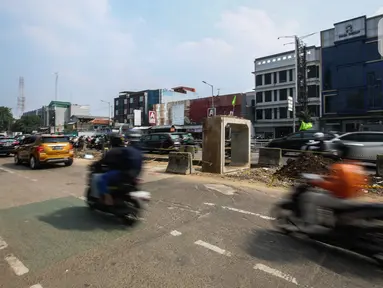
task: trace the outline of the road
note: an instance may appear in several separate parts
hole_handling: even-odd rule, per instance
[[[146,167],[143,176],[143,189],[152,192],[152,200],[141,224],[134,228],[123,227],[113,218],[88,210],[81,198],[85,188],[86,160],[78,160],[70,167],[59,167],[34,171],[22,166],[15,166],[10,158],[0,158],[0,287],[9,288],[31,287],[38,288],[100,287],[104,288],[125,287],[179,287],[185,288],[208,287],[283,287],[330,288],[383,287],[383,273],[378,267],[364,259],[328,248],[311,244],[302,240],[296,240],[274,232],[268,214],[271,205],[281,196],[281,192],[265,190],[259,187],[247,188],[229,186],[233,183],[220,178],[207,178],[196,176],[176,176],[162,173],[163,167]],[[214,187],[218,180],[222,187]]]

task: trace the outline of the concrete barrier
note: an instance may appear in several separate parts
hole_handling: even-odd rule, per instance
[[[181,174],[185,175],[194,173],[192,154],[188,152],[170,152],[169,155],[168,161],[168,165],[166,171],[168,173]]]
[[[259,148],[259,154],[258,165],[271,166],[280,166],[283,164],[282,151],[281,149],[277,148]]]
[[[377,155],[376,164],[376,175],[380,177],[382,177],[383,175],[383,155]]]

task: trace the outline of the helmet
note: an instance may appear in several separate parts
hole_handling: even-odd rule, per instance
[[[117,134],[110,134],[109,137],[109,142],[112,147],[119,147],[124,146],[124,142],[121,136]]]
[[[324,133],[320,132],[318,132],[314,134],[314,139],[316,140],[320,140],[324,138]]]

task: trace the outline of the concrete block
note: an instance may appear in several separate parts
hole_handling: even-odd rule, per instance
[[[382,177],[383,175],[383,155],[377,155],[376,166],[376,175],[380,177]]]
[[[259,158],[258,163],[259,165],[270,166],[280,166],[283,164],[282,151],[281,149],[277,148],[259,148]]]
[[[166,171],[168,173],[180,174],[185,175],[194,173],[192,154],[188,152],[170,152],[169,154],[168,161],[168,165]]]

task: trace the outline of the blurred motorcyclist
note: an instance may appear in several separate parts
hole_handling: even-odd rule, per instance
[[[324,232],[323,227],[317,224],[318,206],[325,208],[336,209],[349,205],[349,200],[360,196],[363,189],[367,183],[366,174],[362,166],[356,162],[348,161],[350,162],[338,163],[333,164],[330,168],[330,175],[325,177],[321,180],[315,180],[311,181],[311,184],[316,187],[323,189],[323,191],[306,193],[303,197],[303,207],[302,207],[305,224],[302,230],[308,234],[312,234]]]
[[[96,165],[108,165],[109,170],[101,175],[98,184],[98,186],[100,197],[104,199],[106,205],[113,205],[113,198],[109,192],[108,188],[111,184],[118,183],[125,179],[129,180],[136,179],[141,172],[143,159],[141,151],[131,146],[125,147],[123,139],[118,134],[112,134],[109,138],[111,148],[105,155]]]
[[[324,141],[325,136],[324,133],[320,132],[318,132],[314,134],[314,139],[319,142],[318,147],[319,147],[319,151],[325,151],[326,149],[326,147]]]

